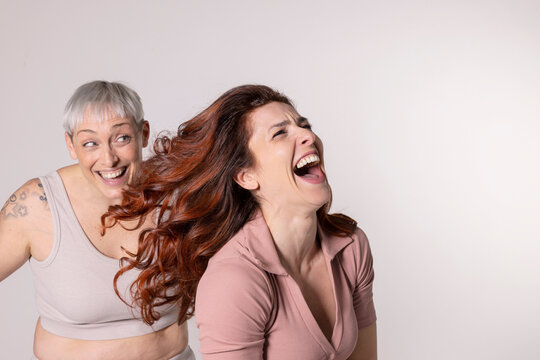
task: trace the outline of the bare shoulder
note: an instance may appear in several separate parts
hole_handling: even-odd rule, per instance
[[[0,211],[0,221],[5,222],[31,222],[45,218],[50,216],[49,206],[43,185],[37,177],[28,181],[13,193],[7,200]]]
[[[32,179],[24,184],[11,195],[0,210],[0,253],[11,255],[5,257],[0,263],[0,281],[16,270],[31,256],[35,257],[34,240],[42,243],[40,250],[44,253],[52,246],[52,234],[53,230],[52,217],[43,186],[39,179]],[[40,260],[46,256],[40,253]]]

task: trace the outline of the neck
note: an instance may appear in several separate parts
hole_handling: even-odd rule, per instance
[[[315,211],[297,212],[299,211],[290,211],[263,206],[261,209],[266,222],[270,230],[282,263],[287,270],[293,275],[301,272],[305,266],[309,266],[312,261],[319,254],[320,246],[316,240],[317,230],[317,217]]]

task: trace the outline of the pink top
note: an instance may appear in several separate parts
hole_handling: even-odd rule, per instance
[[[196,319],[200,332],[200,350],[204,359],[257,359],[276,360],[347,359],[354,349],[357,339],[358,329],[372,324],[376,319],[372,295],[373,272],[371,251],[365,234],[358,228],[352,237],[329,236],[319,227],[318,232],[324,256],[331,272],[336,303],[336,317],[331,342],[324,336],[310,310],[297,284],[281,264],[272,237],[263,217],[260,213],[255,219],[247,223],[210,261],[207,269],[199,283],[196,300]]]

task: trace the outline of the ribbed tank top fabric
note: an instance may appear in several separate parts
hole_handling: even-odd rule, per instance
[[[165,328],[176,321],[178,316],[176,304],[157,308],[162,317],[152,326],[146,325],[140,318],[137,308],[132,308],[125,304],[116,294],[113,287],[113,279],[120,267],[119,260],[105,256],[96,249],[85,234],[73,210],[61,178],[56,171],[40,178],[44,188],[54,225],[54,242],[50,255],[43,261],[38,261],[31,257],[29,261],[34,281],[37,309],[44,329],[54,334],[69,338],[89,340],[102,340],[123,338],[142,335]],[[138,271],[132,270],[119,277],[118,288],[124,299],[131,301],[129,286],[137,277]]]

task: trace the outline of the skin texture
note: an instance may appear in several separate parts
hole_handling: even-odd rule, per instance
[[[321,169],[324,177],[321,140],[311,131],[309,123],[290,106],[282,103],[272,102],[257,109],[249,116],[252,135],[248,145],[255,158],[255,164],[252,168],[244,169],[237,175],[236,180],[239,185],[251,191],[257,199],[276,246],[281,262],[299,286],[308,305],[326,337],[331,339],[335,317],[336,306],[329,272],[326,266],[320,245],[316,239],[317,227],[316,211],[330,200],[330,190],[326,180],[315,183],[308,182],[296,175],[293,170],[298,161],[306,154],[316,152],[321,160]],[[376,359],[376,326],[374,324],[359,331],[357,346],[349,359]]]
[[[86,235],[96,249],[106,256],[117,259],[125,255],[124,249],[136,252],[139,231],[127,231],[119,226],[109,229],[102,237],[100,218],[110,205],[120,202],[122,189],[131,179],[142,159],[142,149],[148,143],[149,127],[146,121],[140,128],[129,118],[114,117],[101,123],[86,117],[71,137],[66,133],[66,144],[71,155],[78,163],[58,170],[75,213]],[[6,202],[0,212],[0,253],[7,254],[0,262],[0,280],[4,279],[26,262],[30,256],[40,261],[46,260],[52,249],[54,237],[52,218],[44,191],[39,179],[32,179],[19,188]],[[50,333],[43,329],[38,318],[34,339],[34,353],[40,360],[57,359],[143,359],[169,358],[178,353],[187,346],[187,326],[174,324],[163,330],[145,335],[116,340],[88,341],[65,338]],[[114,172],[120,169],[125,171],[124,175],[115,181],[104,179],[101,174]]]
[[[96,195],[109,205],[117,203],[121,200],[122,190],[130,181],[142,159],[142,149],[147,145],[149,130],[148,122],[144,122],[140,131],[133,120],[120,117],[113,117],[109,120],[104,122],[84,121],[74,132],[72,136],[65,134],[66,144],[72,159],[78,160],[80,169],[85,178],[92,186],[90,187]],[[101,174],[108,174],[125,169],[125,173],[120,180],[114,182],[105,179]]]
[[[311,184],[304,181],[294,174],[293,169],[297,162],[307,153],[316,152],[322,160],[322,142],[311,130],[311,126],[308,120],[297,113],[295,109],[284,103],[272,102],[255,110],[250,117],[250,122],[252,133],[249,143],[249,148],[255,158],[255,166],[250,169],[246,169],[240,173],[245,178],[239,178],[245,188],[254,191],[259,202],[275,208],[284,208],[291,212],[296,209],[300,211],[312,213],[330,200],[330,193],[326,180],[319,184]]]
[[[5,256],[0,263],[0,280],[2,280],[25,263],[26,260],[31,256],[33,243],[32,239],[37,238],[52,238],[52,220],[47,202],[42,185],[38,179],[32,179],[23,185],[11,195],[2,208],[0,212],[0,253],[7,254],[11,256]],[[33,248],[38,248],[40,244],[36,244]]]

